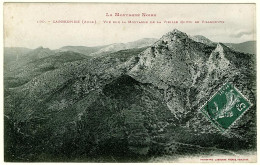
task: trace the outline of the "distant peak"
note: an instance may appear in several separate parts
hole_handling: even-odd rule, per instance
[[[154,42],[158,40],[159,39],[153,38],[144,38],[140,39],[132,42]],[[131,42],[130,41],[130,43],[131,43]]]
[[[35,49],[43,49],[43,46],[40,46]]]
[[[209,46],[216,46],[216,43],[215,43],[206,37],[202,35],[197,35],[193,36],[190,36],[190,37],[193,41],[198,42],[205,44]]]
[[[213,43],[211,40],[206,37],[202,35],[194,35],[196,36],[192,36],[190,37],[194,40],[202,41],[205,41]]]
[[[194,37],[203,38],[207,38],[205,36],[201,35],[195,35]]]
[[[49,48],[45,48],[41,46],[37,48],[32,51],[36,52],[49,51],[51,50]]]
[[[156,38],[141,38],[143,39],[138,39],[141,40],[156,40]]]

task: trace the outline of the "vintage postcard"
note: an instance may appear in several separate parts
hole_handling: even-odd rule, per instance
[[[256,59],[256,3],[223,4],[131,3],[11,3],[4,3],[4,112],[4,162],[87,162],[98,163],[102,162],[119,163],[125,162],[148,163],[184,162],[195,163],[248,163],[257,162]]]

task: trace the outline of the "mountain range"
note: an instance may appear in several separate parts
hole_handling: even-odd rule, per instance
[[[102,46],[93,47],[75,46],[66,46],[59,49],[56,51],[72,51],[90,56],[94,56],[102,54],[106,54],[118,51],[127,49],[140,48],[150,46],[156,41],[158,40],[154,38],[144,38],[136,41],[125,43],[116,43],[108,45]]]
[[[20,49],[15,48],[19,53],[5,60],[4,80],[5,122],[5,161],[29,161],[44,162],[48,161],[123,162],[146,162],[156,157],[167,155],[180,157],[195,154],[232,154],[240,151],[256,151],[256,55],[248,53],[255,50],[248,49],[246,53],[240,52],[236,46],[220,43],[215,43],[202,36],[190,36],[178,30],[174,29],[157,40],[153,39],[144,39],[124,44],[115,44],[97,47],[65,47],[55,50],[40,47],[34,50]],[[211,98],[226,81],[234,84],[253,105],[234,125],[223,134],[209,122],[199,110],[201,106]],[[4,52],[10,52],[9,48]],[[255,44],[251,42],[246,44]]]

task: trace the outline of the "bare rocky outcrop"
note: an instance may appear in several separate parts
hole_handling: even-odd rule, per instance
[[[21,161],[31,160],[38,161],[42,158],[50,158],[52,154],[61,157],[67,157],[69,161],[84,157],[92,160],[101,159],[110,155],[117,160],[138,158],[147,160],[151,156],[163,154],[182,154],[212,151],[212,147],[219,151],[223,149],[233,151],[245,149],[252,149],[255,143],[256,133],[255,106],[250,109],[236,125],[223,134],[216,129],[202,114],[198,109],[226,82],[231,82],[255,105],[255,64],[253,55],[233,51],[221,43],[210,45],[195,41],[185,33],[175,29],[162,37],[150,47],[118,51],[104,56],[64,63],[61,67],[41,74],[23,85],[10,89],[5,97],[6,133],[15,138],[10,140],[10,144],[16,144],[8,146],[7,150],[12,159],[17,159]],[[190,146],[192,151],[185,150],[183,146]]]

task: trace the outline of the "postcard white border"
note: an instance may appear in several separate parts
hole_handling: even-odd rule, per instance
[[[256,0],[79,0],[76,2],[83,2],[114,3],[179,3],[183,4],[188,3],[217,3],[215,4],[222,3],[255,3],[256,5],[256,20],[259,20],[258,16],[259,16],[259,3],[260,1]],[[4,149],[3,142],[3,89],[3,12],[1,12],[2,15],[0,19],[1,19],[1,29],[2,33],[0,33],[2,39],[1,43],[2,45],[0,49],[2,53],[2,55],[0,59],[0,67],[2,68],[0,71],[0,77],[1,75],[0,82],[0,93],[1,91],[0,100],[0,105],[2,112],[0,115],[0,128],[1,132],[0,139],[1,142],[0,147],[0,163],[7,164],[16,164],[18,163],[8,163],[4,162],[3,147]],[[73,2],[75,1],[67,0],[58,0],[54,1],[48,0],[43,1],[39,0],[29,0],[25,1],[17,0],[13,0],[5,1],[1,0],[1,7],[3,10],[3,2]],[[260,67],[257,63],[257,86],[258,88],[260,84],[259,78],[260,74],[259,69],[260,71]],[[258,150],[257,154],[257,158],[259,158],[260,154],[259,153],[259,134],[258,132],[257,139],[257,150]],[[258,34],[256,38],[257,38],[257,52],[259,51],[260,45],[259,41],[260,35]],[[259,124],[259,119],[260,119],[259,115],[257,115],[257,131],[259,132],[260,129]],[[259,21],[256,24],[256,33],[260,32],[259,31]],[[45,163],[29,163],[31,164],[38,164],[36,165],[47,164]],[[259,105],[260,105],[260,102],[258,98],[257,100],[257,105]],[[257,114],[260,114],[259,113],[259,107],[257,106]],[[154,164],[152,163],[136,163],[139,164]],[[257,87],[257,97],[260,93]],[[24,165],[29,164],[27,163],[20,163],[18,164]],[[77,163],[65,163],[68,164],[79,164]],[[242,163],[245,164],[253,164],[251,163]],[[50,164],[57,164],[55,163],[47,163]],[[229,163],[221,163],[224,164],[231,164]],[[255,57],[257,57],[257,61],[258,63],[258,56]],[[197,163],[200,164],[206,164],[204,163]],[[110,164],[115,164],[113,163],[107,163]],[[88,163],[91,164],[95,164],[93,163]],[[164,163],[160,163],[158,164],[162,164]],[[180,164],[182,163],[178,163],[176,164]],[[129,164],[131,163],[126,163]]]

